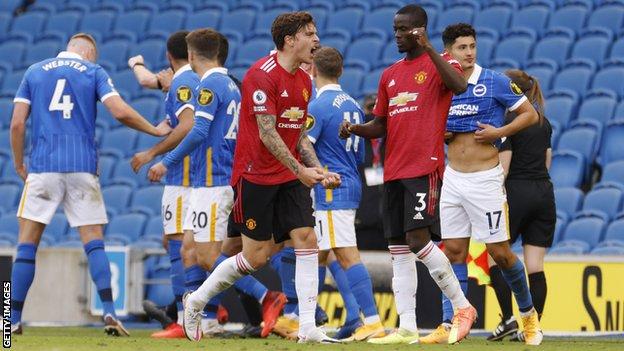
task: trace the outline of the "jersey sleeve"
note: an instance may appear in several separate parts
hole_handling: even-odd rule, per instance
[[[243,82],[243,94],[248,95],[253,103],[252,109],[253,115],[260,114],[277,115],[277,95],[275,91],[275,86],[272,84],[268,74],[260,69],[253,69],[247,73]]]
[[[325,113],[326,115],[327,111],[323,111],[319,103],[314,103],[314,102],[309,105],[308,110],[308,116],[306,122],[306,129],[308,137],[313,144],[317,141],[321,134],[324,127]]]
[[[98,66],[95,71],[96,83],[97,94],[99,101],[103,102],[107,99],[112,96],[119,96],[118,92],[115,89],[112,80],[106,72],[102,67]]]
[[[387,79],[387,71],[384,71],[380,79],[378,87],[377,97],[373,111],[373,115],[377,117],[386,117],[388,108],[388,97],[386,89],[387,87],[386,81]]]
[[[493,77],[494,80],[493,85],[494,90],[493,95],[496,100],[504,106],[510,111],[516,110],[523,102],[527,100],[523,93],[521,89],[506,76],[499,74],[495,73]]]
[[[174,98],[173,109],[176,117],[179,117],[184,110],[188,108],[193,111],[194,109],[193,101],[194,97],[194,88],[187,82],[183,82],[177,86],[176,85],[174,95],[170,98]]]
[[[448,53],[443,53],[442,56],[457,72],[463,76],[463,70],[459,61],[451,57]]]
[[[30,105],[31,103],[31,93],[29,84],[28,79],[30,75],[30,70],[29,70],[25,72],[25,73],[19,86],[13,101],[14,101],[14,103],[20,102],[25,103]]]
[[[196,120],[198,118],[204,118],[209,121],[213,121],[219,105],[220,103],[220,94],[222,93],[220,87],[212,81],[208,80],[199,85],[196,92],[194,107]]]

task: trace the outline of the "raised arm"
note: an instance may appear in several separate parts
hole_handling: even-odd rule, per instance
[[[137,55],[128,59],[128,66],[133,72],[138,82],[142,87],[150,89],[159,89],[158,80],[156,74],[155,74],[145,67],[143,55]]]
[[[115,119],[116,119],[121,123],[133,129],[155,136],[163,136],[170,133],[171,129],[168,125],[162,124],[157,127],[154,126],[129,105],[118,95],[113,95],[105,99],[103,103]]]

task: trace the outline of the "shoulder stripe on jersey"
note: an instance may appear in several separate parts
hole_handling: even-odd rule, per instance
[[[275,68],[277,64],[275,62],[269,66],[264,70],[268,73],[273,69]]]
[[[185,104],[179,108],[175,113],[176,118],[177,117],[187,108],[191,109],[191,111],[194,111],[194,106],[191,104]]]
[[[19,102],[29,104],[30,106],[31,102],[31,101],[27,99],[23,98],[15,97],[17,98],[14,98],[13,102],[15,103]]]
[[[214,118],[214,116],[213,115],[206,112],[200,111],[196,111],[195,114],[196,116],[206,118],[212,121]]]
[[[116,92],[111,92],[109,93],[104,95],[100,100],[102,102],[103,102],[107,99],[113,96],[118,96],[120,95]]]
[[[263,70],[265,70],[267,67],[275,62],[273,57],[270,57],[260,68]]]
[[[528,100],[526,96],[522,96],[514,105],[509,108],[509,111],[513,111],[512,112],[518,108],[521,104]]]

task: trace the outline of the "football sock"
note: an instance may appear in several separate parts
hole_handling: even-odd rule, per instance
[[[464,295],[467,296],[468,284],[468,272],[466,264],[452,264],[452,269],[458,280],[460,284],[461,289]],[[442,293],[443,318],[442,319],[443,323],[448,323],[450,324],[454,315],[454,310],[451,301]]]
[[[326,266],[319,265],[318,268],[318,277],[319,281],[318,288],[318,293],[320,294],[325,284],[325,280],[326,276],[327,268]]]
[[[501,310],[502,318],[505,321],[509,320],[513,315],[512,304],[512,296],[511,291],[509,286],[502,275],[500,268],[496,265],[491,267],[490,268],[490,273],[491,285],[494,290]]]
[[[546,298],[547,294],[547,284],[545,275],[543,271],[528,274],[530,291],[533,303],[539,317],[541,318],[544,308]]]
[[[247,275],[237,280],[234,284],[235,288],[239,290],[248,295],[253,296],[261,304],[265,296],[268,291],[268,289],[254,277],[250,275]],[[228,256],[222,253],[217,259],[215,263],[215,268],[228,258]]]
[[[315,314],[318,292],[318,249],[295,249],[296,258],[295,271],[295,285],[298,299],[299,319],[299,334],[307,335],[316,327],[315,322]]]
[[[366,268],[361,262],[348,268],[345,273],[349,282],[349,286],[357,302],[365,317],[367,324],[375,323],[380,321],[373,294],[372,282],[369,274]]]
[[[279,275],[280,275],[281,264],[282,258],[282,251],[279,251],[272,256],[269,263],[272,269]]]
[[[397,312],[399,316],[399,327],[406,330],[413,332],[417,331],[416,315],[415,311],[416,307],[417,277],[417,272],[415,262],[415,257],[407,245],[390,245],[389,248],[392,258],[393,275],[392,284]]]
[[[171,266],[170,270],[171,272],[171,278],[172,288],[176,303],[177,311],[183,311],[182,298],[185,291],[185,286],[184,269],[182,261],[180,252],[182,245],[182,241],[170,239],[169,241],[168,250]]]
[[[534,307],[528,286],[523,263],[517,258],[512,267],[508,269],[501,269],[501,272],[505,280],[511,289],[514,295],[520,311],[522,313],[528,312]]]
[[[359,306],[355,297],[353,294],[349,285],[349,281],[344,271],[340,265],[338,261],[334,261],[329,264],[329,268],[333,278],[336,283],[339,292],[342,298],[344,303],[344,307],[346,311],[346,315],[345,322],[347,323],[360,318],[359,313]]]
[[[27,293],[33,281],[35,273],[35,261],[37,246],[32,243],[20,243],[17,247],[16,257],[12,267],[11,280],[12,293],[11,300],[11,323],[15,324],[21,322],[21,315]]]
[[[109,261],[105,252],[104,241],[97,239],[89,242],[84,245],[84,250],[86,254],[88,262],[89,270],[92,279],[96,286],[97,291],[103,306],[103,316],[111,315],[116,319],[113,301],[111,285],[111,274]]]
[[[287,296],[287,302],[283,309],[285,317],[295,318],[296,310],[298,303],[297,295],[295,287],[295,272],[296,258],[294,248],[290,247],[286,247],[281,250],[280,278],[282,286],[282,292]]]

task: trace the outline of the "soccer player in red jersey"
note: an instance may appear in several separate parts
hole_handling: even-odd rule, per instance
[[[328,337],[314,325],[318,283],[318,253],[310,187],[318,183],[330,188],[340,185],[340,176],[323,169],[304,130],[307,114],[307,105],[312,93],[312,85],[309,75],[298,67],[303,63],[312,63],[314,50],[320,46],[312,16],[304,11],[280,14],[273,22],[271,32],[278,52],[259,60],[249,69],[243,80],[240,118],[231,184],[235,190],[235,201],[231,216],[236,230],[242,233],[243,252],[227,259],[219,265],[197,291],[185,296],[184,326],[187,337],[195,341],[201,340],[201,311],[209,299],[225,289],[242,276],[251,273],[264,265],[270,256],[274,243],[292,239],[296,254],[296,273],[295,278],[299,309],[299,342],[333,343],[338,341]]]
[[[427,15],[424,9],[416,5],[407,5],[399,10],[394,19],[394,31],[399,52],[406,53],[406,57],[387,68],[382,74],[379,84],[377,101],[373,112],[376,118],[365,124],[353,125],[346,121],[341,126],[342,137],[354,134],[367,138],[386,137],[386,156],[384,170],[384,232],[388,241],[393,264],[393,289],[401,326],[393,333],[382,338],[370,339],[370,343],[385,344],[400,344],[419,342],[415,315],[417,282],[415,262],[416,257],[427,267],[431,275],[446,296],[450,298],[456,310],[454,331],[460,340],[467,335],[476,317],[476,311],[467,300],[446,256],[431,240],[432,236],[439,239],[439,197],[444,160],[444,138],[447,116],[453,94],[460,94],[466,90],[467,85],[458,62],[447,55],[439,55],[428,40],[426,32]]]

